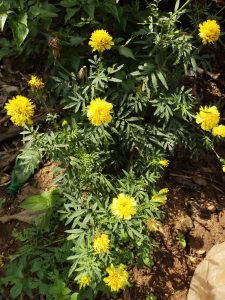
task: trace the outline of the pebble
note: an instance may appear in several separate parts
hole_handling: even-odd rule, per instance
[[[196,254],[201,255],[201,256],[205,254],[206,252],[207,251],[203,249],[199,249],[201,250],[196,251]]]

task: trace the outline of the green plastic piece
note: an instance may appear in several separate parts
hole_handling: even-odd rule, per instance
[[[22,187],[24,183],[26,183],[32,174],[33,176],[33,170],[32,170],[26,167],[28,166],[23,165],[21,160],[17,160],[11,175],[11,182],[7,189],[7,194],[11,196],[16,194],[20,187]]]

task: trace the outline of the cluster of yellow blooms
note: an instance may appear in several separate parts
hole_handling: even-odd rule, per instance
[[[214,136],[225,137],[225,126],[223,125],[218,125],[218,124],[220,120],[220,114],[216,106],[212,106],[208,107],[207,106],[203,107],[200,107],[200,109],[199,113],[196,114],[196,122],[197,124],[201,124],[201,128],[206,131],[208,131],[212,130],[212,133]]]
[[[109,239],[107,234],[102,234],[94,238],[93,246],[96,252],[101,253],[108,252],[109,250],[110,239]]]
[[[108,274],[109,275],[102,280],[110,287],[113,292],[116,292],[120,290],[120,289],[124,289],[124,288],[128,283],[128,273],[125,269],[125,265],[121,264],[117,267],[116,267],[112,264],[106,270],[106,271]],[[91,280],[90,276],[87,274],[83,274],[79,279],[79,285],[80,289],[87,287],[90,284]]]
[[[4,107],[6,109],[7,115],[11,117],[11,120],[15,125],[20,126],[31,125],[33,122],[32,118],[33,120],[35,106],[33,102],[28,98],[21,95],[17,95],[17,96],[10,99],[8,101]],[[41,79],[36,76],[32,75],[30,80],[28,82],[29,85],[34,89],[38,90],[43,88],[44,84]]]

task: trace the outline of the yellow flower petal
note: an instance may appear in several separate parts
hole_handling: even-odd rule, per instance
[[[128,283],[128,273],[125,269],[125,266],[122,264],[120,264],[118,268],[114,267],[114,266],[112,263],[106,270],[108,274],[108,277],[106,277],[102,280],[111,288],[112,291],[116,292],[120,290],[120,289],[124,289],[125,287]]]
[[[17,97],[14,97],[7,102],[4,107],[6,109],[7,113],[11,118],[10,118],[12,122],[16,125],[20,126],[31,125],[33,121],[32,120],[34,113],[35,106],[31,100],[23,96],[19,95],[15,96]]]
[[[112,208],[112,213],[117,216],[121,219],[127,219],[127,220],[131,219],[131,216],[136,214],[136,206],[137,204],[134,198],[128,195],[122,193],[118,195],[118,197],[113,199],[112,205],[111,210]]]
[[[93,246],[96,252],[101,253],[108,252],[109,250],[109,246],[110,240],[106,234],[102,234],[94,238]]]
[[[216,20],[208,20],[199,25],[199,36],[201,37],[203,44],[212,43],[218,40],[220,36],[220,27]]]
[[[92,51],[104,52],[103,51],[111,49],[111,48],[114,44],[114,41],[113,43],[112,38],[106,30],[100,29],[102,30],[97,30],[93,32],[90,39],[89,44],[92,48]]]
[[[196,122],[197,124],[201,124],[201,128],[204,130],[209,131],[218,125],[220,117],[220,114],[216,106],[212,106],[210,107],[204,106],[206,107],[200,107],[200,112],[196,114]]]
[[[91,123],[95,126],[99,126],[102,124],[107,124],[111,122],[112,118],[111,113],[113,106],[112,104],[103,99],[103,100],[99,98],[95,98],[97,99],[93,99],[90,104],[87,108],[87,116]]]

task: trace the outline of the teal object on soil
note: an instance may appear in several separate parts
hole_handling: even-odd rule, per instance
[[[22,185],[29,179],[32,174],[33,176],[33,171],[32,169],[27,167],[27,165],[22,164],[22,161],[20,160],[16,160],[16,163],[12,172],[11,178],[11,182],[7,189],[7,194],[11,196],[17,193],[17,192]]]

